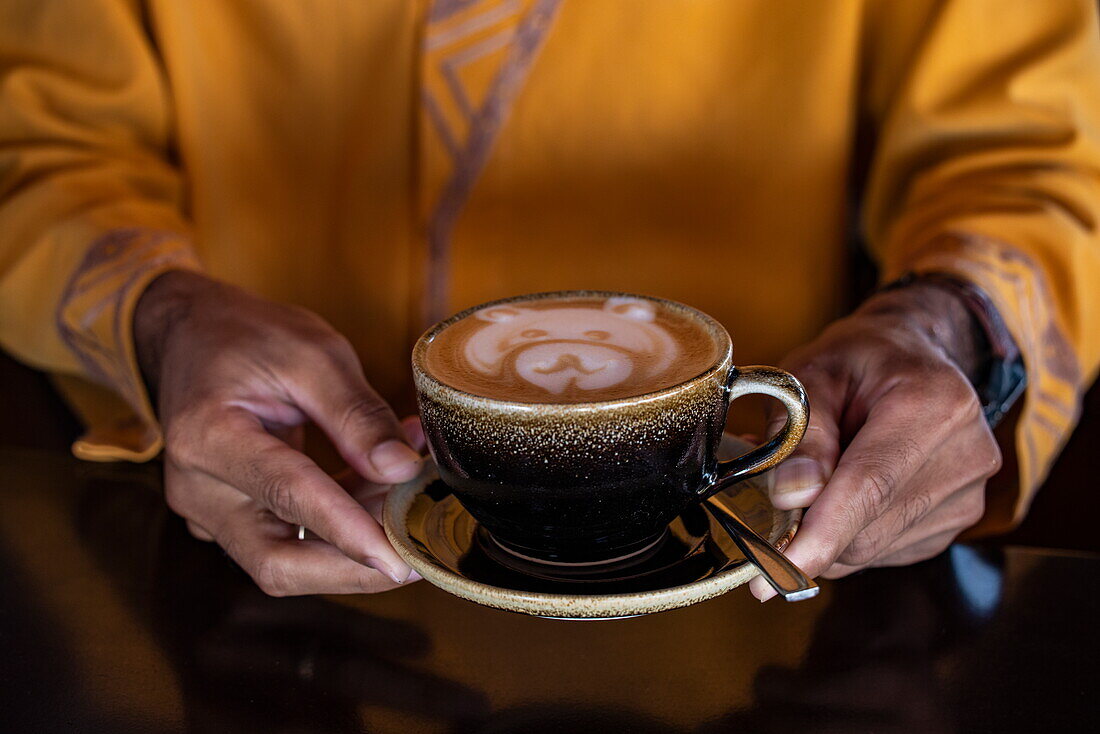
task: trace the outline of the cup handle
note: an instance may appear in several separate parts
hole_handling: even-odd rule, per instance
[[[793,375],[780,369],[767,366],[733,367],[728,382],[729,402],[748,394],[758,393],[774,397],[783,403],[787,411],[787,419],[781,430],[767,442],[732,460],[719,462],[715,480],[704,492],[704,497],[708,497],[735,483],[764,472],[776,466],[792,453],[804,436],[809,421],[809,407],[804,387]]]

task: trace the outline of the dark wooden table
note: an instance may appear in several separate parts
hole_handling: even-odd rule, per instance
[[[546,621],[482,608],[420,583],[384,595],[344,598],[267,599],[214,546],[193,540],[160,501],[158,466],[83,465],[59,452],[0,450],[0,732],[360,732],[821,732],[1030,732],[1090,730],[1099,712],[1097,681],[1100,563],[1097,556],[1016,548],[992,549],[957,546],[940,558],[914,567],[868,572],[840,582],[825,582],[821,597],[807,602],[758,604],[743,588],[701,605],[645,618],[593,623]]]

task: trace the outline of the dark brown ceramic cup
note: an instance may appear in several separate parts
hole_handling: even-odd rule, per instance
[[[441,476],[463,505],[502,548],[523,559],[560,564],[589,564],[630,557],[658,543],[669,523],[686,508],[732,484],[772,468],[788,456],[802,439],[809,418],[804,387],[789,373],[767,366],[734,367],[731,338],[720,324],[699,311],[675,302],[620,293],[577,291],[522,296],[477,306],[435,325],[418,340],[412,357],[420,411],[428,444]],[[595,297],[642,299],[690,318],[715,340],[717,358],[695,377],[660,390],[621,399],[583,403],[523,403],[476,395],[451,387],[427,371],[426,356],[429,345],[444,330],[477,310],[540,298],[590,298]],[[785,426],[766,443],[729,462],[715,459],[730,401],[754,392],[780,399],[789,414]]]

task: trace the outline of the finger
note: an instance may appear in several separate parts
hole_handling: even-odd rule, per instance
[[[867,525],[837,559],[841,563],[857,566],[875,565],[875,559],[922,540],[930,535],[954,528],[958,532],[978,522],[984,512],[984,487],[987,474],[986,462],[974,459],[981,454],[980,439],[987,430],[984,423],[978,425],[979,431],[961,430],[935,449],[935,460],[926,462],[919,471],[894,498],[887,510]]]
[[[242,569],[246,571],[263,591],[271,596],[292,596],[310,594],[374,593],[393,588],[398,584],[378,570],[356,563],[330,544],[317,540],[298,541],[292,537],[291,528],[253,502],[230,510],[215,532],[215,539]]]
[[[296,376],[291,396],[302,409],[326,434],[346,461],[363,476],[373,481],[384,483],[397,483],[410,480],[418,473],[421,461],[419,453],[409,446],[403,430],[392,410],[368,384],[351,347],[342,342],[333,352],[328,370],[320,370],[311,364],[304,365],[303,371]]]
[[[750,582],[750,591],[761,603],[765,602],[776,596],[777,592],[764,580],[762,576],[756,576]],[[864,569],[860,566],[849,566],[838,562],[829,567],[826,571],[820,574],[820,578],[834,580]]]
[[[302,541],[294,540],[268,541],[246,537],[236,545],[243,559],[234,558],[265,593],[274,596],[292,596],[310,594],[339,594],[376,593],[394,588],[398,584],[384,573],[354,562],[328,543],[311,540]]]
[[[836,579],[866,568],[908,565],[933,557],[944,550],[961,532],[974,524],[980,519],[984,509],[984,481],[978,481],[950,495],[936,507],[926,514],[922,520],[899,535],[886,535],[893,539],[877,557],[862,563],[845,563],[846,555],[842,552],[838,561],[822,574],[823,578]],[[866,529],[866,534],[878,534],[891,532],[875,526],[885,519],[885,515]]]
[[[953,543],[961,531],[957,530],[950,530],[926,538],[920,542],[905,547],[896,552],[884,556],[873,563],[872,567],[889,567],[910,565],[937,556]]]
[[[421,453],[423,453],[426,447],[426,437],[424,433],[422,424],[419,417],[414,415],[405,417],[401,421],[402,429],[407,441],[412,448]]]
[[[398,584],[408,578],[411,570],[393,549],[378,522],[329,476],[307,457],[266,432],[256,418],[245,410],[234,408],[224,413],[209,431],[205,442],[201,466],[206,473],[252,498],[287,523],[302,525],[333,545],[354,561],[388,573]],[[197,516],[193,517],[217,537],[216,530]]]
[[[250,501],[247,496],[200,471],[186,471],[179,468],[173,459],[165,461],[164,474],[165,500],[171,510],[184,519],[189,532],[199,540],[216,540],[211,529],[221,520],[221,515],[233,509],[235,505]]]
[[[934,552],[938,552],[962,532],[977,523],[984,513],[984,481],[976,481],[954,492],[922,518],[920,522],[906,528],[904,532],[888,535],[892,539],[878,555],[865,566],[897,565],[898,558],[911,558],[910,563],[929,557],[935,553],[924,554],[931,538],[945,539]],[[898,525],[876,528],[877,522],[868,527],[867,532],[889,532]],[[844,563],[845,558],[843,553],[839,560]]]
[[[864,570],[865,566],[855,566],[836,562],[831,567],[821,574],[822,578],[833,580],[839,579],[860,571]]]
[[[778,595],[775,590],[766,580],[761,574],[749,580],[749,589],[751,594],[762,603]]]
[[[866,543],[855,549],[849,549],[856,537],[873,521],[889,509],[901,487],[913,477],[926,461],[927,457],[942,441],[942,426],[924,425],[914,417],[912,396],[885,397],[880,399],[868,415],[867,421],[844,453],[827,485],[807,511],[799,530],[787,551],[789,558],[813,578],[831,567],[847,548],[849,565],[862,565],[873,559],[879,549]]]
[[[905,566],[920,562],[936,556],[948,547],[958,535],[959,531],[953,530],[929,536],[915,544],[909,545],[897,552],[882,557],[869,564],[861,565],[851,565],[838,562],[821,574],[823,578],[832,580],[842,578],[856,572],[871,568]]]
[[[796,509],[810,506],[823,489],[836,464],[840,449],[839,436],[839,421],[847,388],[845,377],[832,374],[823,368],[811,364],[796,371],[796,375],[806,388],[810,407],[810,417],[805,435],[795,452],[768,475],[768,485],[773,504],[779,509]],[[786,422],[786,412],[780,405],[772,405],[769,411],[769,435],[774,435]]]
[[[190,520],[186,520],[186,525],[189,531],[196,539],[208,542],[212,542],[214,539],[213,535],[211,534],[198,524]]]
[[[206,529],[234,561],[268,594],[279,596],[315,593],[368,593],[393,588],[397,584],[378,571],[356,563],[322,540],[296,540],[296,527],[288,525],[250,497],[208,475],[173,470],[170,466],[165,473],[169,502],[177,513],[196,515],[195,524]]]
[[[269,426],[265,426],[265,430],[274,435],[291,447],[299,451],[303,451],[305,443],[305,425],[294,425],[274,429]]]
[[[899,492],[889,508],[880,516],[870,521],[840,553],[836,560],[843,564],[859,567],[874,565],[874,560],[886,552],[900,537],[927,534],[928,525],[935,521],[935,517],[930,518],[935,500],[929,490],[918,487]]]
[[[361,477],[349,468],[346,472],[343,472],[335,477],[337,481],[352,498],[362,506],[382,525],[383,519],[382,513],[385,500],[393,486],[374,483]]]

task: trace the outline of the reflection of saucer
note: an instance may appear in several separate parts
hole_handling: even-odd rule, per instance
[[[589,569],[558,569],[520,559],[498,546],[458,502],[430,464],[417,479],[394,488],[385,503],[385,530],[399,555],[427,581],[455,595],[488,606],[544,617],[579,619],[627,617],[673,609],[717,596],[748,581],[757,573],[726,534],[699,505],[682,512],[656,544],[628,563]],[[786,547],[797,528],[800,511],[778,511],[768,502],[763,476],[730,487],[716,497],[736,510],[747,523],[781,549]],[[748,444],[726,435],[720,453],[725,459],[746,451]]]

